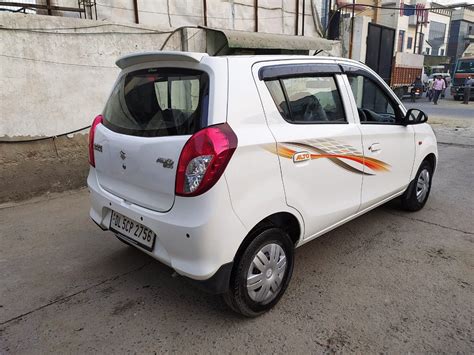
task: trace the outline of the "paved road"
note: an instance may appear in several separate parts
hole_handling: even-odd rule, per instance
[[[88,218],[88,194],[85,190],[59,195],[49,200],[38,200],[0,210],[0,353],[146,353],[170,351],[192,353],[269,352],[324,353],[335,351],[366,353],[386,352],[399,353],[449,352],[472,353],[474,348],[472,337],[474,310],[474,214],[474,147],[441,144],[439,168],[435,177],[432,195],[424,210],[413,214],[399,211],[395,204],[383,206],[298,249],[293,279],[287,292],[277,307],[259,319],[243,319],[227,310],[219,298],[202,293],[187,284],[183,278],[172,276],[172,270],[120,242],[108,233],[101,232]]]
[[[408,100],[402,101],[407,108],[416,108],[421,110],[428,114],[428,121],[434,128],[439,142],[454,142],[457,144],[469,145],[474,146],[474,100],[467,105],[461,104],[460,101],[456,101],[449,97],[441,100],[435,105],[424,97],[413,103]]]
[[[438,105],[434,105],[433,102],[429,102],[424,96],[423,98],[419,99],[414,103],[408,100],[403,101],[404,105],[408,108],[417,108],[422,110],[427,113],[429,117],[451,119],[460,120],[468,120],[474,124],[474,101],[472,101],[467,105],[461,103],[461,101],[456,101],[450,98],[442,99],[438,102]]]

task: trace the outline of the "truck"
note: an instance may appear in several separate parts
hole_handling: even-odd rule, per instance
[[[393,90],[400,99],[406,96],[410,96],[411,89],[416,78],[422,78],[424,69],[423,65],[424,61],[424,56],[419,54],[397,52],[394,58],[394,63],[392,68],[390,85]]]
[[[462,100],[464,97],[464,84],[468,76],[474,77],[474,43],[471,43],[466,49],[456,63],[453,74],[453,77],[451,89],[451,94],[455,100]]]

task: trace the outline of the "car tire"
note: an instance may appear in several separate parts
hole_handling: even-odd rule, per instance
[[[457,95],[454,95],[454,99],[455,101],[459,101],[460,99],[461,98]]]
[[[432,183],[433,175],[433,167],[429,162],[425,160],[420,166],[414,179],[410,184],[405,192],[402,196],[401,201],[402,208],[408,211],[418,211],[422,209],[426,203],[428,199],[430,192]]]
[[[279,228],[271,228],[259,233],[248,245],[235,263],[230,281],[229,290],[223,296],[225,302],[234,311],[248,317],[257,317],[272,308],[282,297],[288,285],[292,275],[294,259],[294,246],[288,234]]]

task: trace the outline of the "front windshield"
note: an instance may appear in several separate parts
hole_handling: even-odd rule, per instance
[[[474,59],[472,60],[460,60],[458,63],[457,67],[456,72],[463,73],[474,73]]]

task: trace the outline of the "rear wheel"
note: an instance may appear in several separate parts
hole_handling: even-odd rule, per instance
[[[247,247],[235,265],[231,278],[230,285],[228,292],[223,295],[225,302],[235,311],[247,317],[255,317],[269,310],[279,301],[286,289],[290,280],[293,269],[294,247],[292,242],[288,234],[277,228],[272,228],[259,233]]]
[[[454,99],[455,101],[459,101],[460,100],[460,96],[458,95],[454,95]]]
[[[421,165],[414,179],[409,186],[402,197],[402,206],[405,210],[412,211],[417,211],[423,208],[429,196],[431,188],[432,181],[433,169],[431,165],[428,161],[424,161]]]

